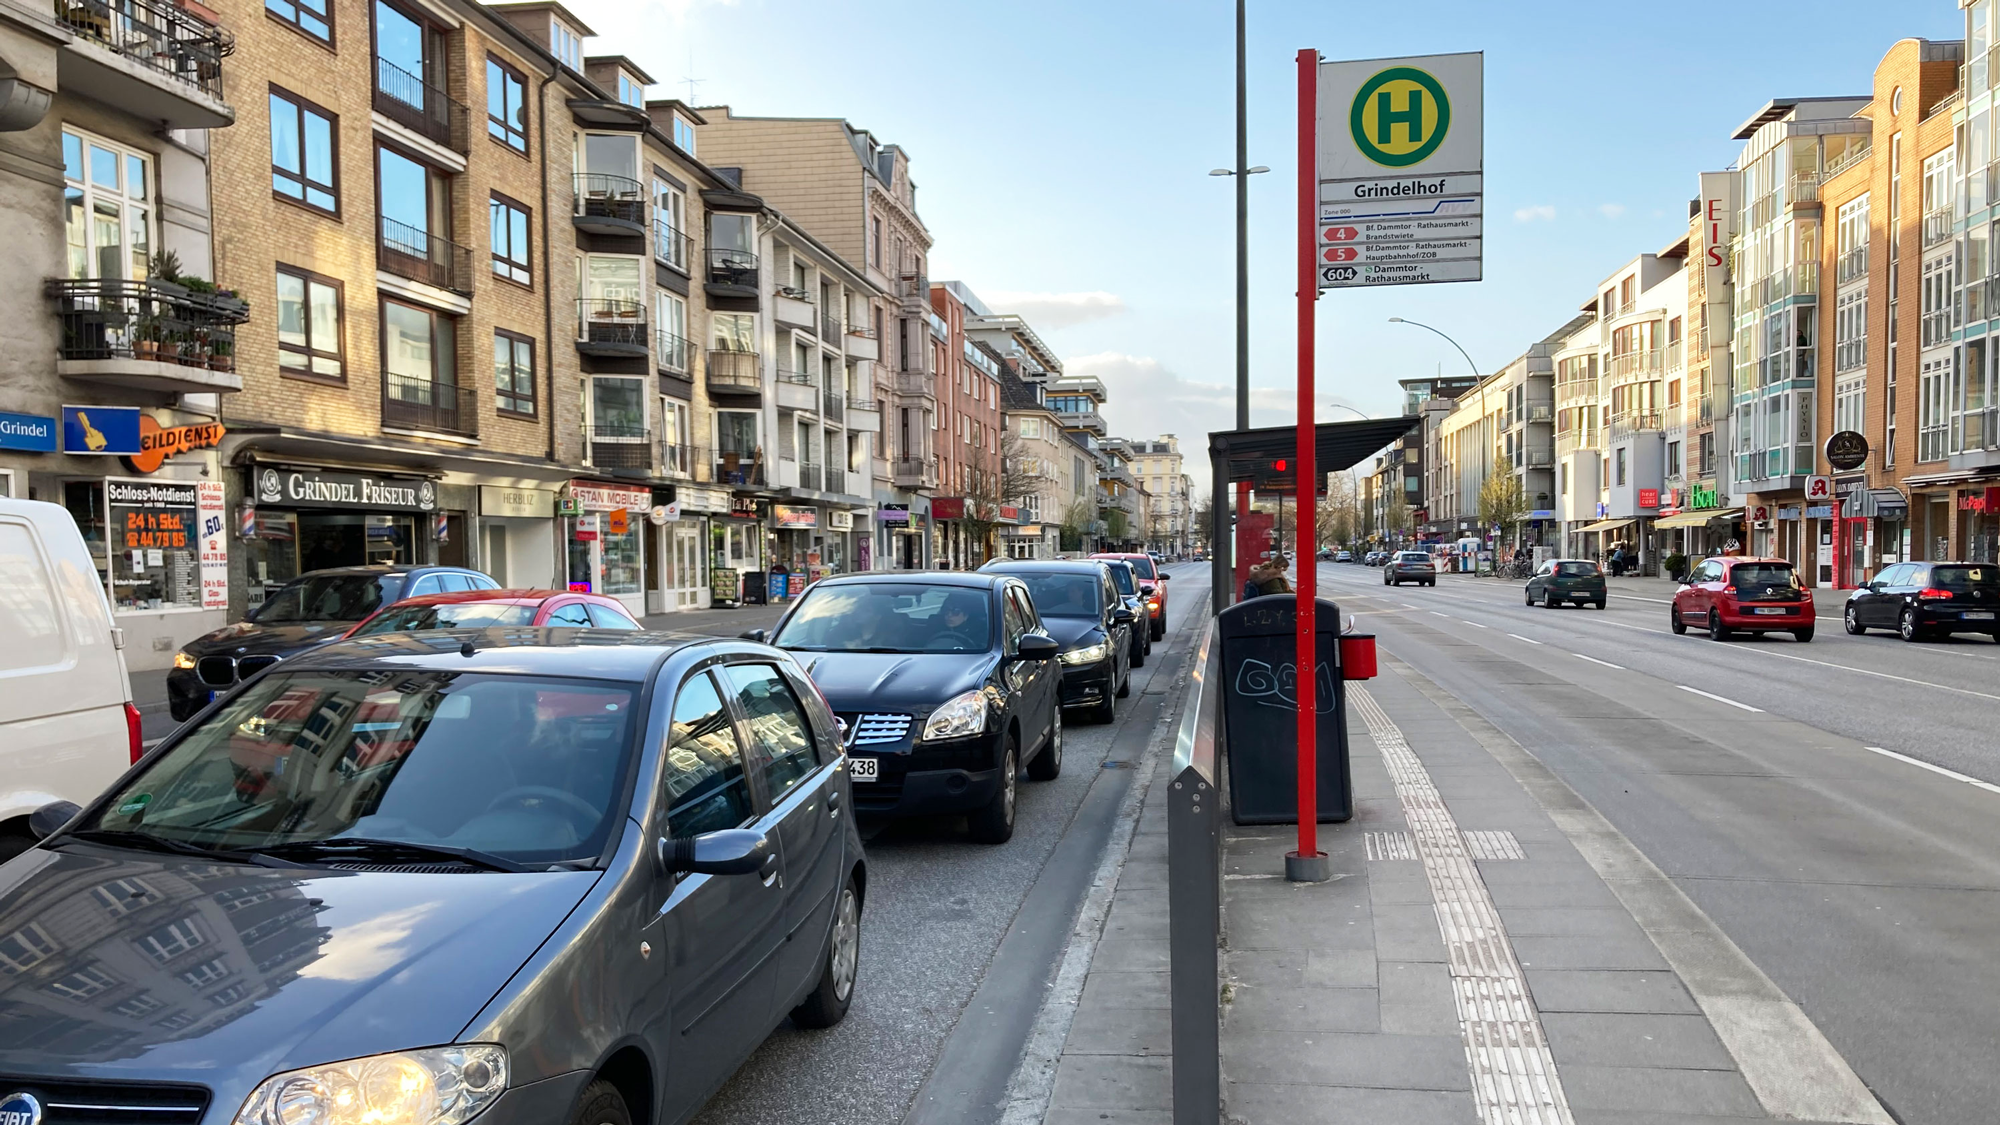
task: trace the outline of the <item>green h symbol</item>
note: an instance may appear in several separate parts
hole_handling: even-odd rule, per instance
[[[1377,91],[1377,145],[1387,145],[1393,143],[1391,136],[1393,128],[1399,124],[1405,126],[1407,141],[1412,144],[1420,144],[1423,139],[1423,104],[1424,92],[1420,89],[1414,89],[1409,92],[1403,111],[1392,110],[1391,94],[1388,90]]]

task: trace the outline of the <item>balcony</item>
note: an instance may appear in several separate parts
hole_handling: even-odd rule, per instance
[[[1950,204],[1927,211],[1922,219],[1922,249],[1927,250],[1951,240],[1953,233],[1953,213]]]
[[[692,238],[674,227],[662,216],[655,218],[653,223],[655,260],[684,274],[689,272],[692,253]]]
[[[691,372],[692,341],[662,329],[655,332],[654,356],[657,369],[662,372],[686,378]]]
[[[644,185],[638,181],[621,176],[584,172],[574,174],[573,225],[579,230],[594,234],[643,238],[647,223],[647,204]]]
[[[892,460],[892,477],[895,487],[916,489],[935,488],[939,483],[935,462],[922,458],[898,457]]]
[[[816,328],[818,319],[814,305],[805,295],[805,291],[787,287],[779,290],[774,297],[773,308],[774,318],[779,327],[813,332]]]
[[[830,465],[825,467],[825,477],[823,491],[830,493],[845,493],[847,489],[847,471],[837,466]]]
[[[649,333],[643,304],[633,301],[583,298],[577,301],[578,325],[577,349],[580,353],[595,356],[645,356],[649,349]]]
[[[815,411],[818,406],[818,387],[812,375],[780,367],[777,372],[776,385],[777,406],[782,410]]]
[[[1844,284],[1852,281],[1865,279],[1868,268],[1868,246],[1862,245],[1851,249],[1838,257],[1836,265],[1837,284]]]
[[[469,249],[441,236],[396,221],[385,216],[378,216],[378,267],[394,275],[464,295],[472,293],[472,257]]]
[[[846,404],[843,409],[844,416],[843,423],[852,432],[881,433],[881,415],[876,400],[857,398]]]
[[[1102,414],[1094,409],[1089,411],[1062,411],[1057,414],[1066,428],[1087,429],[1102,437],[1109,433]]]
[[[822,394],[820,412],[825,422],[836,425],[844,424],[845,398],[841,393],[827,391]]]
[[[765,467],[759,453],[726,449],[712,451],[713,483],[744,487],[764,487],[767,483]]]
[[[1647,351],[1626,353],[1612,356],[1608,369],[1610,378],[1617,381],[1654,376],[1662,370],[1663,353],[1659,348]]]
[[[840,313],[837,309],[829,307],[822,309],[817,333],[822,340],[831,344],[839,342],[843,334],[843,324]]]
[[[873,330],[864,325],[850,324],[845,335],[845,354],[850,358],[878,363],[880,356],[879,343]]]
[[[1655,413],[1632,413],[1614,417],[1610,421],[1608,427],[1608,439],[1614,443],[1631,437],[1640,433],[1658,431],[1663,428],[1663,414]]]
[[[1525,420],[1530,423],[1548,423],[1553,421],[1554,415],[1554,407],[1552,403],[1544,402],[1531,402],[1526,405],[1524,410]]]
[[[935,397],[934,377],[928,372],[920,370],[905,370],[894,373],[893,387],[897,394],[925,397]]]
[[[619,470],[649,472],[652,466],[652,447],[650,434],[644,425],[585,425],[583,429],[591,466],[601,470]]]
[[[65,92],[78,93],[171,128],[221,128],[234,122],[234,110],[223,101],[221,59],[234,51],[232,35],[189,14],[173,4],[156,0],[55,0],[54,19],[77,35],[74,46],[59,55],[57,82]]]
[[[905,274],[897,281],[896,292],[904,306],[920,306],[927,310],[930,305],[929,298],[930,284],[927,277],[917,274]]]
[[[373,108],[388,119],[460,154],[468,154],[468,111],[466,105],[452,98],[441,89],[377,56]]]
[[[1553,467],[1555,458],[1553,447],[1531,447],[1521,450],[1521,463],[1523,467],[1530,469],[1547,469]]]
[[[1685,342],[1677,340],[1667,345],[1664,364],[1665,368],[1670,371],[1685,368]]]
[[[681,479],[692,479],[695,473],[695,458],[696,447],[686,444],[662,442],[659,448],[659,463],[664,476]]]
[[[823,466],[815,464],[799,464],[797,468],[798,488],[818,492],[823,490]]]
[[[759,281],[759,264],[757,255],[749,251],[711,248],[707,252],[706,286],[717,295],[756,298]]]
[[[761,397],[762,383],[758,353],[753,352],[729,350],[706,352],[707,386],[711,394],[717,395]]]
[[[383,427],[476,438],[478,431],[477,397],[473,388],[442,382],[426,377],[415,377],[390,373],[384,376]]]
[[[47,282],[47,295],[56,302],[61,331],[56,371],[64,377],[133,390],[173,394],[233,392],[243,389],[234,361],[234,326],[248,321],[248,307],[237,298],[193,293],[183,286],[157,282],[131,282],[114,279],[57,279]]]

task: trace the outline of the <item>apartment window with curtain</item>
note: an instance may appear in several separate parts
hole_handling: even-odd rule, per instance
[[[339,214],[337,147],[338,119],[332,112],[274,85],[268,95],[273,191],[281,198],[333,214]]]
[[[345,379],[342,315],[342,284],[337,280],[294,267],[279,265],[276,274],[277,318],[280,373],[335,381]]]
[[[600,375],[591,378],[591,412],[593,440],[644,440],[647,436],[645,404],[646,394],[646,380],[642,378],[604,376]]]
[[[64,193],[68,277],[83,278],[146,280],[152,251],[151,157],[67,127],[62,131],[65,189]]]
[[[492,269],[495,275],[525,286],[532,286],[532,269],[529,210],[526,205],[496,192],[489,199],[489,220]]]
[[[495,404],[499,412],[529,417],[536,414],[536,385],[533,339],[529,336],[502,329],[496,329],[494,338]]]
[[[517,152],[525,154],[527,150],[526,78],[519,71],[490,54],[486,63],[488,126],[489,136]]]

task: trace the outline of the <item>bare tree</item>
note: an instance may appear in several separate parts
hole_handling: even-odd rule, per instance
[[[1512,529],[1518,532],[1518,526],[1530,510],[1519,478],[1510,472],[1496,472],[1482,483],[1478,498],[1479,517],[1483,525],[1490,528]]]
[[[973,470],[966,493],[965,521],[974,540],[980,544],[984,559],[996,558],[995,537],[1003,506],[1017,506],[1037,493],[1043,482],[1021,453],[1021,440],[1012,429],[1002,429],[996,470],[990,465]]]

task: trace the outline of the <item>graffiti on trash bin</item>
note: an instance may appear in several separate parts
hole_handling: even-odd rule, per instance
[[[1275,666],[1257,659],[1245,659],[1238,668],[1235,689],[1237,695],[1260,705],[1295,712],[1297,708],[1297,669],[1295,663],[1285,663]],[[1316,674],[1315,711],[1321,714],[1333,713],[1335,696],[1334,682],[1331,670],[1323,661],[1317,665]]]

